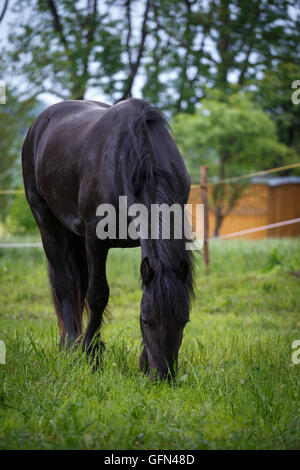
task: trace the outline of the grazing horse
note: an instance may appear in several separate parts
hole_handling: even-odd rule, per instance
[[[144,204],[149,210],[152,204],[179,204],[182,209],[187,202],[190,190],[190,180],[182,157],[170,134],[166,120],[160,111],[141,99],[128,99],[111,106],[101,102],[73,100],[58,103],[49,107],[40,114],[29,129],[23,145],[22,164],[26,197],[39,228],[47,260],[53,299],[61,334],[61,341],[70,346],[81,337],[84,350],[93,357],[98,354],[93,345],[100,344],[101,319],[109,298],[109,288],[106,275],[106,262],[109,249],[141,246],[141,264],[140,269],[143,294],[141,304],[140,324],[143,341],[139,368],[152,377],[160,379],[175,377],[184,327],[189,319],[189,308],[193,284],[191,251],[186,250],[186,237],[164,239],[159,229],[159,236],[155,238],[132,237],[99,238],[96,233],[98,221],[97,207],[102,204],[110,204],[118,210],[119,196],[127,196],[129,204]],[[89,312],[89,319],[85,334],[82,336],[82,317],[86,298]],[[133,220],[128,214],[128,222]]]

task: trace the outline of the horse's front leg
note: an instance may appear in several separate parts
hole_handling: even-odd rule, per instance
[[[106,276],[106,262],[108,251],[107,246],[101,241],[94,238],[89,239],[87,236],[86,247],[88,264],[89,282],[87,296],[88,304],[90,312],[90,316],[83,342],[83,347],[90,357],[97,359],[98,351],[104,346],[100,339],[100,331],[103,313],[108,302],[109,296],[109,288]],[[98,365],[98,360],[95,361]]]

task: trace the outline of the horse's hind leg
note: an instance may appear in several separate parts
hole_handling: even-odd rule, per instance
[[[86,247],[88,264],[89,284],[87,293],[87,297],[90,314],[89,322],[86,331],[84,338],[84,347],[91,356],[94,356],[98,349],[100,336],[100,330],[103,313],[108,302],[109,296],[109,288],[106,276],[106,262],[108,251],[107,247],[93,235],[91,238],[87,237],[86,242]]]
[[[81,335],[81,325],[83,305],[83,300],[81,297],[77,279],[77,275],[70,257],[70,251],[68,235],[64,227],[54,232],[49,232],[41,229],[42,240],[45,252],[48,260],[49,268],[49,277],[51,285],[54,303],[61,332],[61,344],[66,338],[67,346],[69,346]]]
[[[28,195],[28,199],[31,209],[39,227],[45,253],[48,261],[49,269],[49,277],[51,285],[54,303],[61,332],[61,344],[66,338],[68,347],[81,335],[81,322],[83,306],[83,299],[85,294],[82,295],[78,288],[79,284],[78,279],[80,274],[76,267],[76,261],[74,258],[74,248],[73,243],[70,238],[70,234],[60,223],[56,218],[42,197],[37,192],[32,190]]]
[[[48,261],[49,271],[49,275],[53,296],[54,304],[61,332],[61,342],[67,337],[68,344],[72,343],[77,337],[81,335],[81,325],[83,306],[88,283],[88,277],[86,256],[84,239],[79,238],[67,231],[57,219],[38,190],[35,177],[34,160],[33,156],[34,152],[33,148],[34,140],[29,133],[24,142],[22,153],[22,161],[24,184],[27,199],[40,231],[45,253]]]
[[[61,251],[62,259],[60,260],[66,262],[58,264],[56,260],[54,265],[48,261],[49,267],[49,277],[56,311],[61,332],[61,344],[67,335],[68,341],[68,345],[81,336],[82,330],[82,318],[88,284],[88,273],[84,239],[81,238],[69,232],[65,232],[67,238]],[[61,286],[64,282],[64,288]]]

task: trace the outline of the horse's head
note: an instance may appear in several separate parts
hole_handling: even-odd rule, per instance
[[[143,286],[143,295],[141,305],[140,323],[144,346],[140,360],[140,368],[150,375],[151,378],[166,379],[170,380],[174,378],[177,369],[178,355],[182,340],[184,327],[189,320],[189,290],[187,284],[187,280],[189,273],[189,264],[187,260],[181,260],[176,270],[172,270],[164,271],[160,265],[153,269],[147,256],[143,260],[141,266],[141,274]]]

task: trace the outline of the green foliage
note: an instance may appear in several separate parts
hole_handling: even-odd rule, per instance
[[[209,166],[209,175],[210,179],[223,181],[224,179],[278,166],[295,162],[295,152],[278,141],[275,125],[267,114],[255,105],[245,93],[235,93],[226,96],[221,92],[213,92],[210,97],[203,99],[200,103],[194,114],[179,114],[174,117],[173,128],[175,139],[182,151],[192,178],[195,182],[199,182],[199,166],[204,164]],[[214,210],[216,218],[215,235],[217,236],[224,217],[229,214],[241,196],[248,182],[244,180],[231,184],[219,184],[213,186],[210,204]]]
[[[37,225],[30,209],[27,201],[25,195],[21,193],[16,195],[9,209],[8,214],[6,218],[5,225],[7,231],[12,234],[28,234],[37,232]]]
[[[276,125],[280,141],[289,146],[294,147],[300,154],[300,137],[299,133],[300,123],[300,104],[294,104],[292,101],[292,94],[296,90],[292,88],[292,83],[300,77],[300,64],[292,62],[284,62],[278,64],[272,69],[268,69],[265,74],[264,78],[256,82],[257,88],[255,95],[257,101],[268,113]]]
[[[291,1],[275,0],[271,2],[260,0],[247,2],[231,0],[187,1],[164,0],[153,2],[154,18],[154,25],[151,35],[153,47],[147,51],[146,79],[143,89],[144,96],[154,103],[158,103],[172,113],[185,112],[192,113],[199,100],[206,95],[205,88],[217,89],[227,93],[231,91],[234,84],[244,89],[265,72],[280,62],[299,63],[299,6]],[[299,78],[295,75],[293,80]],[[287,88],[285,95],[289,94]]]
[[[191,112],[205,93],[205,86],[230,92],[234,83],[243,88],[280,62],[299,63],[299,21],[297,17],[298,7],[291,1],[274,0],[270,2],[259,0],[248,2],[232,0],[187,1],[163,0],[128,0],[116,3],[112,0],[99,1],[39,0],[12,0],[10,14],[14,13],[8,47],[1,51],[7,74],[13,73],[26,80],[29,93],[46,91],[63,98],[83,98],[89,88],[108,96],[111,102],[134,92],[132,86],[138,77],[143,80],[142,94],[148,100],[171,113]]]
[[[265,268],[265,272],[270,271],[275,268],[282,265],[281,257],[280,256],[277,248],[274,248],[270,253],[267,259],[266,265]]]
[[[6,104],[0,105],[0,189],[14,188],[22,183],[21,162],[21,151],[23,142],[27,129],[31,124],[35,115],[41,108],[41,104],[35,98],[27,99],[23,99],[17,95],[16,91],[7,84],[6,95]],[[3,221],[6,216],[9,202],[9,196],[2,194],[0,196],[0,217]]]
[[[18,27],[8,36],[11,46],[7,55],[7,73],[13,68],[18,70],[19,74],[26,77],[30,87],[29,93],[49,92],[65,99],[83,99],[88,87],[99,87],[105,92],[115,90],[116,80],[114,75],[122,70],[121,49],[120,39],[122,30],[122,23],[112,17],[109,13],[109,1],[106,10],[98,9],[97,2],[88,2],[84,7],[81,1],[72,2],[65,0],[59,2],[40,0],[36,0],[28,4],[28,0],[22,0],[14,3],[14,12]],[[29,21],[27,15],[23,15],[24,10],[31,15]]]
[[[176,141],[180,147],[186,160],[192,176],[199,178],[199,165],[208,164],[210,177],[223,179],[245,173],[283,164],[291,153],[284,145],[278,142],[275,125],[267,114],[263,111],[244,94],[232,94],[225,98],[220,94],[213,93],[210,98],[206,98],[201,101],[194,114],[180,114],[175,116],[172,127]]]
[[[189,323],[186,328],[179,357],[179,373],[175,384],[155,384],[137,370],[140,347],[139,315],[141,296],[139,277],[140,250],[111,250],[108,260],[108,277],[111,291],[110,306],[112,315],[103,328],[103,336],[106,346],[101,362],[101,367],[95,374],[80,350],[69,353],[58,348],[58,329],[48,287],[46,262],[42,249],[0,251],[0,338],[7,346],[7,364],[0,366],[0,449],[300,449],[299,391],[299,366],[291,362],[292,342],[300,337],[298,312],[300,291],[299,278],[293,274],[300,264],[300,240],[281,240],[217,242],[211,244],[211,275],[206,277],[200,257],[196,272],[195,297]],[[276,250],[282,262],[275,270],[264,271],[269,259]]]

